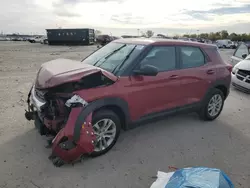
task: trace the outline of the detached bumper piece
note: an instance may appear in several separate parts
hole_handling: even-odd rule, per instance
[[[73,108],[70,114],[69,119],[64,128],[62,128],[52,141],[52,152],[49,158],[56,167],[59,167],[67,163],[73,163],[79,159],[84,155],[92,153],[94,150],[94,140],[96,139],[93,128],[91,124],[92,118],[92,113],[91,113],[86,117],[84,123],[83,121],[82,127],[80,133],[80,138],[77,142],[73,139],[75,120],[76,122],[77,117],[78,116],[74,114],[79,114],[82,108]]]

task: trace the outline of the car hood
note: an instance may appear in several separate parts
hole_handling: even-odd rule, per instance
[[[248,70],[250,71],[250,56],[249,54],[246,58],[246,59],[243,60],[236,64],[235,67],[239,69]]]
[[[43,63],[37,74],[36,83],[36,87],[42,89],[54,87],[65,83],[77,81],[84,77],[98,72],[102,72],[103,75],[107,77],[113,81],[117,81],[117,77],[111,73],[97,67],[77,61],[66,59],[58,59]]]

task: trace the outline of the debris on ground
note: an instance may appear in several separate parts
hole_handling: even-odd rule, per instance
[[[199,167],[194,167],[192,168],[187,168],[179,169],[173,172],[169,172],[167,173],[159,171],[158,172],[156,181],[152,184],[150,188],[178,188],[189,187],[216,188],[234,188],[234,186],[230,179],[225,173],[218,169],[213,168]]]

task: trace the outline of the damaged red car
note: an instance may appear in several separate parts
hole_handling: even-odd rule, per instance
[[[80,62],[66,59],[57,59],[43,64],[37,74],[36,79],[28,95],[28,109],[25,114],[27,120],[33,120],[41,135],[49,136],[48,143],[52,150],[50,158],[54,165],[58,166],[75,161],[84,155],[97,156],[104,154],[112,148],[118,139],[121,129],[126,130],[133,127],[138,123],[175,113],[183,111],[189,112],[196,111],[203,120],[213,120],[219,116],[229,92],[232,67],[222,61],[216,46],[205,44],[181,41],[158,39],[118,39],[99,49]]]

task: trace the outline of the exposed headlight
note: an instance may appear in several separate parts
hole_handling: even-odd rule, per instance
[[[86,101],[79,96],[78,95],[74,95],[74,96],[67,100],[65,104],[67,107],[81,107],[79,106],[83,107],[88,105],[87,101]]]

